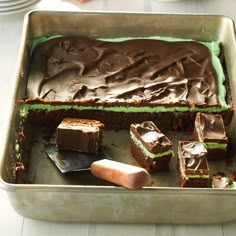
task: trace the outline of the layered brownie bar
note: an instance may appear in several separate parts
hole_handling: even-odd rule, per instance
[[[190,141],[179,141],[178,150],[178,167],[180,183],[180,187],[208,187],[209,185],[210,172],[207,159],[207,151],[202,143],[198,142]]]
[[[132,155],[143,168],[150,172],[169,170],[169,163],[173,154],[172,147],[172,142],[162,133],[160,131],[152,121],[147,121],[137,124],[131,124],[130,128],[131,140],[131,151]]]
[[[101,143],[102,135],[102,130],[101,130],[104,126],[100,121],[94,120],[82,119],[68,118],[64,118],[60,124],[57,128],[56,137],[57,146],[59,150],[72,150],[89,153],[96,153]]]
[[[225,129],[224,123],[221,115],[217,114],[215,114],[197,113],[195,121],[194,136],[194,140],[197,140],[203,143],[203,144],[208,151],[208,160],[224,159],[226,152],[228,140]]]

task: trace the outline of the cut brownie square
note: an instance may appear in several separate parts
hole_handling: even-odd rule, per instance
[[[232,178],[228,177],[223,173],[216,173],[218,174],[213,174],[212,181],[212,188],[221,189],[235,188],[235,183]]]
[[[207,159],[207,151],[203,145],[202,143],[193,141],[179,141],[178,150],[178,167],[180,183],[180,187],[197,187],[201,188],[208,187],[209,185],[210,172]]]
[[[83,119],[69,118],[64,118],[57,128],[56,137],[57,146],[59,150],[73,150],[88,153],[96,153],[101,143],[102,137],[102,130],[101,130],[104,126],[100,121],[94,120]]]
[[[215,114],[214,114],[197,113],[195,121],[195,126],[193,136],[194,134],[194,140],[197,140],[203,143],[203,144],[208,151],[208,160],[214,160],[221,159],[225,158],[228,140],[227,136],[226,135],[224,123],[221,115]]]
[[[147,121],[137,124],[131,124],[130,128],[131,142],[131,153],[135,160],[136,159],[140,166],[144,168],[149,172],[164,171],[169,169],[169,163],[173,154],[172,147],[172,142],[162,133],[160,131],[152,121]]]

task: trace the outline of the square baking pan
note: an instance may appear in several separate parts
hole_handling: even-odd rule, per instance
[[[236,220],[236,189],[204,189],[182,188],[178,187],[178,182],[175,161],[172,161],[170,172],[153,175],[154,185],[140,190],[129,190],[97,179],[88,171],[73,173],[62,175],[43,151],[43,127],[31,127],[38,140],[32,149],[28,149],[30,161],[27,172],[27,181],[23,183],[15,183],[13,176],[15,137],[17,126],[18,100],[24,99],[30,62],[31,44],[32,40],[41,36],[58,35],[81,35],[102,38],[161,36],[192,39],[200,41],[218,41],[222,43],[224,49],[227,72],[231,89],[233,105],[236,101],[236,91],[231,88],[236,88],[236,50],[234,22],[230,18],[223,16],[173,14],[99,12],[70,12],[32,11],[25,16],[20,47],[17,70],[15,74],[15,87],[12,88],[10,113],[5,114],[4,132],[1,132],[0,169],[0,179],[1,187],[6,190],[11,203],[16,211],[24,217],[39,219],[59,221],[77,221],[125,223],[193,223],[202,224],[221,223]],[[134,160],[127,160],[129,153],[128,131],[123,130],[118,132],[106,131],[105,143],[112,148],[112,158],[119,161],[136,164]],[[211,166],[213,172],[219,170],[228,174],[236,171],[236,153],[232,145],[233,158],[228,161],[217,162]],[[232,144],[236,141],[235,133],[235,114],[230,125],[230,138]],[[170,136],[176,140],[189,135],[184,133],[171,133]]]

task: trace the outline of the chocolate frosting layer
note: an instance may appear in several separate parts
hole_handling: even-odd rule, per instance
[[[220,106],[217,95],[217,82],[215,70],[212,66],[210,54],[208,48],[201,44],[196,42],[170,42],[158,40],[144,39],[136,39],[119,42],[106,42],[88,38],[67,36],[69,37],[63,37],[55,38],[39,45],[34,51],[32,59],[31,70],[28,83],[28,98],[37,98],[54,101],[88,100],[97,103],[107,104],[114,102],[139,104],[168,105],[177,104],[191,106]]]
[[[228,139],[226,135],[224,123],[221,115],[217,115],[202,113],[197,113],[196,120],[196,125],[198,128],[197,130],[203,141],[212,141],[210,142],[216,141],[222,143],[227,143]]]
[[[172,142],[162,133],[160,131],[152,121],[145,121],[145,122],[138,124],[131,124],[130,128],[133,133],[137,139],[141,141],[145,148],[152,153],[164,152],[165,151],[169,150],[172,146]]]
[[[209,174],[208,166],[207,161],[207,151],[201,142],[191,142],[193,141],[187,142],[181,142],[180,140],[180,151],[179,156],[180,154],[183,158],[184,162],[185,167],[184,165],[185,173],[188,174]]]

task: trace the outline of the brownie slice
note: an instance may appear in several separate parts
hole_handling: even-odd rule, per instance
[[[228,140],[225,129],[224,123],[221,115],[217,114],[216,114],[197,113],[195,121],[194,136],[194,140],[196,140],[202,142],[205,147],[208,151],[208,160],[214,160],[221,159],[225,158],[227,148]]]
[[[59,150],[73,150],[88,153],[95,153],[97,152],[102,140],[102,129],[104,126],[101,122],[96,120],[82,119],[68,118],[64,118],[57,128],[56,136],[56,140],[57,146]]]
[[[193,141],[179,141],[178,150],[178,167],[180,183],[180,187],[197,187],[201,188],[208,187],[209,185],[210,172],[207,159],[207,151],[203,145],[202,143]]]
[[[223,173],[216,173],[218,174],[214,174],[212,178],[212,188],[221,189],[234,188],[234,182],[232,178],[228,177]]]
[[[131,124],[130,128],[131,142],[131,153],[135,160],[136,159],[140,166],[144,168],[149,172],[164,171],[169,169],[169,163],[173,154],[172,147],[172,142],[162,133],[160,131],[152,121],[147,121],[137,124]]]

